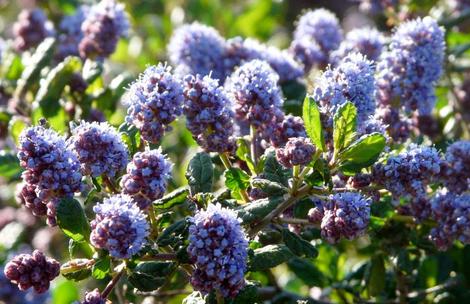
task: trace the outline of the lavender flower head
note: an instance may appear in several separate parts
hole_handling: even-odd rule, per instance
[[[430,238],[434,243],[438,249],[443,251],[448,249],[456,239],[464,244],[470,244],[470,193],[456,194],[445,189],[435,195],[431,202],[433,219],[438,223],[437,227],[433,228],[430,234]]]
[[[418,200],[426,196],[427,185],[432,182],[436,181],[441,169],[442,161],[438,152],[435,148],[410,144],[406,150],[397,155],[388,158],[386,164],[377,164],[374,168],[374,181],[382,185],[391,192],[394,198],[405,197]]]
[[[161,198],[165,192],[167,187],[167,182],[171,175],[172,164],[166,159],[165,155],[162,154],[160,149],[136,153],[133,157],[133,160],[127,165],[127,173],[121,179],[122,193],[131,196],[141,209],[145,209],[149,207],[154,200]]]
[[[82,57],[87,58],[97,58],[102,59],[110,56],[115,51],[119,38],[126,36],[129,28],[129,21],[123,5],[113,0],[102,0],[97,4],[93,5],[90,9],[81,27],[83,33],[83,37],[79,45],[79,52]]]
[[[189,228],[189,240],[188,253],[190,258],[196,267],[190,281],[194,289],[206,294],[210,293],[213,290],[220,290],[223,296],[233,298],[245,286],[244,275],[247,269],[247,262],[246,264],[248,242],[240,223],[240,222],[233,210],[221,208],[220,204],[215,205],[209,204],[207,210],[199,210],[191,220],[191,225]]]
[[[44,293],[49,289],[50,283],[53,279],[59,275],[60,269],[60,264],[55,260],[45,256],[41,251],[36,250],[31,254],[21,254],[16,256],[5,265],[4,274],[11,282],[17,284],[19,289],[24,291],[32,287],[38,293]]]
[[[355,29],[347,33],[345,40],[341,42],[339,48],[331,53],[330,60],[334,63],[338,63],[342,58],[346,57],[349,53],[356,52],[360,53],[368,58],[366,59],[373,61],[377,61],[381,55],[385,40],[384,36],[375,28],[367,28],[361,28]]]
[[[121,136],[114,127],[110,126],[107,122],[100,123],[96,122],[88,122],[82,121],[79,125],[72,129],[72,135],[67,142],[76,155],[81,165],[81,169],[84,175],[89,175],[93,177],[97,177],[104,174],[108,177],[114,177],[125,168],[128,162],[128,151],[126,146],[122,140]]]
[[[171,62],[182,69],[181,74],[189,74],[205,76],[210,74],[214,78],[223,81],[225,78],[225,74],[223,61],[225,42],[223,38],[214,28],[195,22],[195,23],[183,25],[174,32],[168,44],[168,52]]]
[[[269,138],[272,145],[277,148],[284,146],[290,138],[297,137],[305,137],[307,136],[302,118],[289,114],[281,118],[283,119],[279,122],[276,121],[271,129]]]
[[[38,217],[47,215],[47,209],[46,205],[42,200],[38,198],[36,191],[36,185],[29,183],[24,183],[24,182],[17,185],[17,194],[16,192],[17,201],[32,213],[33,215]]]
[[[43,11],[40,9],[27,10],[25,9],[19,14],[17,22],[14,23],[13,28],[14,40],[14,44],[15,48],[19,51],[24,51],[30,48],[35,47],[41,43],[47,36],[52,36],[54,32],[52,24],[47,18]]]
[[[328,60],[327,56],[322,50],[318,44],[310,38],[305,36],[301,38],[292,40],[292,41],[289,47],[289,51],[292,55],[298,62],[302,63],[305,73],[309,72],[316,64],[320,66],[325,65]]]
[[[58,45],[57,46],[58,48],[56,56],[59,60],[62,60],[68,56],[79,56],[79,51],[78,47],[80,42],[83,37],[82,24],[86,17],[89,11],[89,7],[85,5],[81,5],[76,11],[73,15],[64,16],[59,25]]]
[[[147,141],[153,143],[158,143],[163,136],[165,131],[171,131],[170,125],[182,112],[182,105],[184,100],[182,84],[178,78],[171,73],[171,67],[160,63],[156,66],[148,67],[130,87],[124,101],[125,105],[128,107],[126,119],[127,122],[136,126],[140,131],[143,138]]]
[[[39,294],[33,290],[21,291],[16,285],[11,283],[9,279],[5,276],[4,272],[4,268],[0,265],[0,303],[4,303],[25,304],[46,304],[50,302],[50,293],[46,292],[41,294]]]
[[[257,128],[266,127],[270,122],[282,104],[282,93],[277,85],[278,77],[276,74],[266,62],[258,60],[254,60],[244,64],[234,72],[228,81],[228,90],[234,102],[234,107],[237,119],[241,121],[249,124]]]
[[[359,126],[374,114],[376,108],[374,95],[375,93],[375,87],[374,70],[371,61],[367,60],[364,55],[357,53],[351,53],[341,60],[339,64],[336,68],[326,70],[318,80],[313,92],[313,98],[321,103],[320,104],[327,113],[334,114],[337,108],[348,101],[351,101],[357,107],[357,118]]]
[[[138,253],[146,243],[146,239],[149,234],[149,225],[146,218],[146,214],[135,204],[131,197],[124,195],[116,195],[109,198],[105,198],[103,203],[94,206],[93,210],[96,215],[95,219],[91,223],[92,231],[90,237],[91,244],[98,248],[108,250],[113,257],[124,259],[129,258],[133,255]]]
[[[448,147],[445,156],[445,164],[443,172],[443,178],[444,184],[451,192],[461,193],[468,190],[470,187],[470,141],[457,141]]]
[[[434,107],[436,99],[434,91],[434,86],[441,76],[445,50],[444,31],[431,16],[406,22],[399,26],[392,37],[389,52],[384,53],[377,66],[377,84],[378,88],[377,95],[379,102],[384,105],[389,105],[394,98],[399,98],[403,107],[409,112],[415,110],[421,115],[429,115]]]
[[[333,13],[325,9],[318,9],[307,12],[300,17],[294,33],[294,41],[301,41],[306,37],[319,46],[320,49],[323,54],[322,64],[325,64],[330,53],[334,50],[338,48],[343,38],[343,34],[337,18]]]
[[[231,109],[231,103],[223,88],[219,86],[218,81],[208,76],[201,77],[200,75],[193,76],[189,75],[184,78],[185,85],[184,92],[185,99],[184,112],[187,120],[186,125],[189,131],[192,133],[193,137],[202,148],[209,152],[230,152],[235,148],[233,135],[234,131],[233,126],[233,119],[234,115]]]
[[[289,138],[287,142],[283,148],[276,149],[276,158],[280,164],[287,168],[290,168],[297,165],[301,166],[305,166],[310,163],[315,152],[315,147],[308,138],[304,137],[295,137],[293,138]]]
[[[324,203],[323,208],[324,215],[321,222],[321,234],[324,239],[331,243],[336,243],[342,238],[346,238],[350,240],[354,239],[362,235],[366,232],[370,217],[370,200],[355,192],[345,192],[343,193],[338,193],[330,197],[330,200]]]

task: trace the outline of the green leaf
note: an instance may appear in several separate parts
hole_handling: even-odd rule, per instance
[[[306,284],[310,287],[316,286],[319,287],[325,287],[327,284],[327,279],[321,271],[312,263],[310,261],[298,258],[294,258],[287,262],[289,269],[293,271],[296,275],[299,278]]]
[[[287,187],[289,186],[288,184],[288,180],[290,175],[290,171],[281,166],[276,159],[275,154],[274,152],[271,152],[266,155],[266,159],[264,164],[264,168],[263,177],[267,179],[281,184]]]
[[[198,152],[190,161],[186,173],[186,177],[188,181],[190,187],[190,191],[191,195],[202,192],[211,192],[212,188],[213,181],[214,169],[210,155],[204,152]]]
[[[289,249],[286,245],[269,245],[264,247],[254,250],[254,254],[249,261],[249,271],[260,271],[269,269],[288,261],[295,256]]]
[[[270,196],[275,195],[279,196],[284,194],[288,192],[289,190],[288,188],[279,183],[265,179],[261,178],[253,178],[251,182],[251,186],[254,188],[258,188],[262,190],[262,191]]]
[[[162,198],[153,202],[153,206],[157,209],[168,209],[173,207],[176,205],[184,203],[189,193],[189,189],[186,187],[182,187],[177,189],[166,195]]]
[[[96,262],[93,266],[92,270],[92,274],[93,278],[100,280],[105,278],[110,271],[111,269],[111,261],[109,256],[104,256],[106,257],[101,258],[98,260]]]
[[[19,161],[16,155],[11,152],[6,152],[8,151],[1,150],[0,153],[0,176],[1,176],[9,180],[14,179],[19,177],[22,171],[22,169],[19,163]]]
[[[132,274],[128,278],[129,282],[137,289],[141,291],[151,291],[155,290],[164,285],[167,280],[167,278],[173,271],[176,267],[176,264],[171,262],[164,262],[152,261],[150,262],[143,262],[138,264],[133,270]]]
[[[156,241],[159,246],[165,246],[174,245],[186,239],[185,236],[187,233],[189,227],[189,223],[188,219],[184,218],[174,223],[165,229],[159,236]]]
[[[57,282],[55,282],[55,287],[52,291],[52,304],[56,304],[73,303],[78,300],[79,300],[79,291],[76,284],[74,282],[65,280],[61,280]]]
[[[242,206],[235,210],[238,216],[242,221],[243,225],[248,225],[261,220],[266,216],[280,204],[285,200],[282,196],[272,196],[274,197],[265,198],[253,201],[248,204]]]
[[[367,167],[375,163],[378,158],[385,147],[386,143],[386,138],[382,134],[378,133],[372,133],[363,136],[357,140],[346,149],[339,155],[339,158],[342,162],[341,170],[354,173],[359,172],[363,168]]]
[[[250,154],[250,150],[248,146],[248,144],[246,140],[242,138],[238,138],[237,141],[237,147],[236,154],[238,158],[246,163],[252,174],[256,174],[256,169],[252,159],[251,160]]]
[[[17,87],[14,94],[16,98],[21,98],[21,97],[33,83],[39,81],[40,71],[49,63],[53,56],[55,43],[55,38],[46,38],[37,48],[35,52],[28,62],[28,63],[23,71],[19,80],[18,79]]]
[[[90,227],[88,221],[82,208],[80,204],[77,200],[70,198],[65,198],[60,200],[58,206],[56,207],[57,219],[57,223],[63,232],[72,239],[77,242],[83,242],[88,240],[90,232]]]
[[[85,81],[86,82],[90,84],[91,83],[92,83],[102,74],[103,70],[103,63],[100,61],[95,61],[88,59],[87,59],[84,64],[82,72],[82,76]]]
[[[318,252],[314,246],[309,242],[303,239],[296,234],[292,233],[287,229],[282,229],[282,235],[284,242],[289,249],[296,255],[300,257],[314,258],[318,256]]]
[[[82,65],[80,58],[76,57],[67,57],[64,61],[60,63],[48,73],[47,78],[43,81],[41,81],[41,85],[34,101],[42,108],[42,113],[46,118],[54,116],[58,112],[61,107],[59,101],[66,85],[69,83],[72,78],[74,73],[78,73],[81,69]]]
[[[118,130],[120,133],[124,142],[125,142],[131,154],[135,154],[137,151],[139,147],[140,141],[140,133],[138,129],[133,125],[129,124],[125,122],[119,126]]]
[[[73,259],[66,263],[61,266],[61,272],[63,276],[69,280],[78,281],[76,282],[83,280],[91,276],[91,270],[89,264],[90,260],[86,259]]]
[[[291,101],[303,101],[307,93],[305,84],[297,80],[292,80],[282,83],[281,88],[284,96],[286,100]],[[291,108],[287,109],[292,113],[293,112],[300,112],[300,108],[299,106],[299,109]],[[283,106],[285,107],[285,103]]]
[[[23,119],[14,117],[10,122],[9,125],[9,132],[11,135],[16,145],[18,145],[19,139],[19,137],[21,133],[26,126],[26,124],[24,120]]]
[[[370,297],[374,297],[380,295],[384,291],[385,287],[385,267],[384,260],[382,256],[377,255],[372,258],[371,263],[370,269],[368,273],[367,280],[367,291]]]
[[[349,101],[339,107],[336,112],[334,116],[333,125],[333,135],[335,154],[340,152],[351,143],[355,136],[356,128],[356,123],[357,110],[354,104]]]
[[[3,79],[12,80],[16,80],[20,77],[22,72],[23,72],[24,68],[23,64],[21,60],[21,56],[12,52],[2,52],[1,73]]]
[[[259,303],[258,292],[257,286],[254,282],[248,281],[245,286],[230,303],[233,304],[252,304]]]
[[[224,172],[225,182],[226,187],[230,189],[233,193],[237,195],[237,197],[241,197],[240,192],[247,189],[250,184],[250,178],[248,174],[242,170],[238,168],[230,168]]]
[[[315,144],[317,148],[322,151],[325,151],[325,143],[322,126],[321,122],[320,113],[318,106],[312,97],[308,96],[304,99],[303,108],[303,118],[306,132],[313,144]]]

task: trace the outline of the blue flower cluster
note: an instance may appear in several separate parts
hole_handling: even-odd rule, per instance
[[[92,231],[90,237],[91,244],[98,248],[108,250],[111,256],[117,258],[126,259],[139,252],[146,243],[146,239],[149,234],[149,225],[143,212],[134,202],[131,197],[124,195],[116,195],[109,198],[105,198],[103,202],[93,207],[93,210],[96,215],[95,219],[91,222]]]
[[[426,191],[429,183],[437,180],[443,163],[438,152],[435,148],[410,144],[406,150],[395,156],[389,157],[385,164],[378,164],[374,166],[374,179],[377,183],[382,185],[392,193],[393,197],[397,199],[401,197],[410,198],[414,200],[418,200],[426,197]]]
[[[291,47],[291,52],[294,52],[296,59],[303,63],[305,67],[309,67],[315,65],[322,67],[326,66],[331,52],[337,49],[343,39],[343,33],[336,16],[331,12],[325,9],[317,9],[305,13],[300,18],[294,33],[294,38]]]
[[[58,60],[62,60],[68,56],[79,56],[79,51],[78,47],[80,42],[83,37],[83,33],[81,27],[89,11],[89,7],[85,5],[81,5],[76,11],[73,15],[68,15],[64,17],[61,21],[59,25],[59,29],[57,51],[56,57]]]
[[[160,63],[156,66],[148,67],[130,87],[124,101],[128,108],[126,119],[127,122],[136,126],[140,130],[142,138],[151,143],[158,143],[163,136],[165,131],[171,130],[169,124],[175,120],[182,112],[182,105],[184,100],[183,93],[183,88],[179,79],[171,73],[171,67]]]
[[[0,267],[0,303],[4,303],[7,304],[11,303],[18,304],[45,304],[50,302],[50,293],[46,292],[41,294],[36,293],[34,290],[29,290],[26,292],[20,290],[16,285],[11,283],[9,279],[5,276],[3,267]]]
[[[371,61],[367,60],[365,56],[358,53],[351,53],[341,60],[336,68],[326,70],[320,77],[317,82],[313,92],[313,98],[320,103],[324,111],[332,116],[338,107],[347,101],[351,101],[357,107],[357,121],[359,126],[375,113],[376,106],[374,97],[375,91],[375,87],[374,70]]]
[[[209,204],[207,210],[199,210],[191,220],[191,225],[189,228],[189,240],[188,253],[190,258],[195,265],[195,269],[190,280],[193,287],[204,294],[207,294],[214,290],[220,291],[224,297],[234,298],[245,285],[244,276],[247,269],[247,252],[248,242],[240,223],[234,211],[225,208],[221,208],[220,204],[215,205]]]
[[[37,199],[48,205],[48,223],[55,226],[55,211],[54,206],[60,198],[73,196],[75,192],[81,191],[83,185],[81,181],[80,164],[75,154],[67,148],[65,139],[54,131],[43,126],[36,126],[25,129],[20,135],[18,157],[21,165],[25,170],[22,175],[23,180],[28,186],[24,193],[23,199],[37,208]],[[35,212],[40,209],[34,209]]]
[[[231,103],[223,87],[219,86],[218,81],[208,76],[203,77],[199,75],[194,76],[189,75],[184,78],[184,94],[185,98],[184,111],[187,120],[186,125],[196,141],[202,148],[209,152],[231,152],[235,147],[235,140],[233,136],[233,122],[234,114],[231,109]]]
[[[141,152],[139,152],[134,155],[132,160],[127,167],[127,173],[121,178],[122,193],[131,196],[141,209],[143,210],[148,208],[154,200],[161,198],[165,193],[167,186],[167,182],[171,175],[172,164],[165,158],[160,149]]]
[[[91,123],[83,121],[80,124],[72,129],[72,135],[67,142],[70,148],[76,155],[81,165],[81,170],[84,175],[89,175],[93,177],[104,175],[108,177],[114,177],[125,168],[128,162],[128,151],[126,146],[122,140],[121,136],[114,127],[110,126],[107,122],[100,123],[94,122]]]
[[[269,138],[272,145],[276,148],[283,147],[287,142],[289,138],[298,137],[305,137],[307,136],[302,118],[289,114],[287,115],[282,115],[282,120],[274,122],[273,126],[268,128],[269,130]]]
[[[115,51],[119,38],[126,36],[129,28],[129,23],[128,18],[124,9],[124,5],[118,3],[114,0],[102,0],[91,7],[81,27],[83,33],[83,37],[79,45],[79,52],[82,57],[87,58],[95,58],[102,59],[108,57]]]
[[[388,52],[384,53],[377,66],[378,75],[377,76],[377,97],[380,103],[384,105],[389,105],[395,97],[399,97],[403,106],[407,112],[415,110],[421,115],[429,115],[434,107],[436,98],[434,91],[434,86],[441,76],[445,50],[444,33],[443,29],[439,26],[435,20],[430,17],[425,17],[406,22],[399,26],[392,37]]]
[[[305,137],[292,137],[294,138],[289,138],[287,142],[284,147],[276,149],[276,158],[280,164],[287,168],[291,168],[298,165],[300,166],[304,166],[308,165],[311,161],[316,149],[309,139]]]
[[[370,218],[370,199],[367,198],[356,192],[345,192],[333,195],[323,205],[323,217],[321,223],[321,234],[324,239],[331,243],[337,243],[342,237],[350,240],[354,239],[364,234],[368,226]]]
[[[458,141],[450,145],[447,149],[445,156],[445,164],[443,172],[443,176],[444,184],[450,191],[454,192],[461,193],[470,189],[470,141],[465,141],[461,140],[463,141]]]
[[[332,52],[330,56],[330,61],[334,63],[339,63],[341,59],[345,57],[350,53],[357,52],[362,54],[372,61],[377,61],[381,55],[385,40],[384,36],[375,28],[364,27],[366,28],[362,28],[354,29],[347,33],[344,41],[342,41],[338,49]]]
[[[256,40],[252,39],[245,39],[238,37],[226,40],[213,28],[195,22],[195,23],[184,25],[175,31],[168,46],[168,51],[172,63],[178,67],[177,72],[178,75],[184,75],[188,74],[205,76],[209,75],[223,84],[225,80],[234,70],[237,67],[248,61],[256,59],[264,60],[269,63],[274,70],[278,73],[280,82],[297,79],[303,75],[302,69],[290,54],[275,47],[262,44]]]
[[[278,80],[278,76],[266,62],[258,60],[254,60],[244,64],[235,71],[228,81],[227,89],[234,103],[236,118],[242,122],[247,123],[257,128],[267,127],[273,119],[282,104],[282,94],[277,84]]]
[[[199,74],[203,76],[210,74],[213,79],[223,80],[226,76],[226,72],[224,68],[224,56],[225,40],[214,28],[195,22],[195,23],[183,25],[174,32],[167,47],[171,62],[180,69],[177,73],[182,75],[189,74]]]
[[[470,244],[470,193],[457,194],[443,190],[435,195],[431,201],[432,214],[433,219],[437,222],[437,227],[431,229],[430,238],[439,250],[447,250],[452,244],[455,239],[465,244]]]
[[[18,20],[14,23],[13,28],[14,41],[13,43],[15,48],[19,51],[25,51],[40,44],[47,36],[52,36],[54,32],[52,24],[47,18],[43,11],[40,9],[26,10],[25,8],[18,16]]]

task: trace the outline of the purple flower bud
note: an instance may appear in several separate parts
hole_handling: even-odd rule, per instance
[[[5,275],[3,266],[0,266],[0,302],[7,304],[45,304],[50,303],[50,293],[46,292],[41,294],[39,294],[33,290],[23,291],[19,290],[17,285],[11,283],[9,279]]]
[[[224,297],[234,298],[245,285],[244,276],[247,269],[247,262],[246,264],[248,242],[240,223],[240,222],[233,210],[221,208],[220,204],[215,205],[209,204],[207,210],[199,210],[191,220],[191,225],[189,228],[189,240],[188,253],[190,258],[194,264],[195,268],[190,281],[194,289],[206,294],[214,290],[219,290]]]
[[[34,184],[22,183],[18,185],[17,201],[31,211],[32,214],[38,217],[47,215],[47,208],[45,203],[37,197],[36,191],[36,187]]]
[[[85,294],[85,298],[83,302],[80,304],[105,304],[106,302],[106,300],[102,298],[100,291],[97,288],[92,291],[88,292]]]
[[[269,135],[270,140],[272,145],[277,148],[282,147],[286,144],[289,139],[295,137],[305,137],[307,136],[302,118],[290,114],[283,117],[282,121],[278,123],[274,123],[273,127],[267,128],[270,130]]]
[[[330,198],[323,206],[324,210],[324,215],[321,224],[321,234],[324,239],[331,243],[336,243],[343,237],[351,240],[360,236],[366,232],[370,217],[370,200],[355,192],[345,192],[332,195]]]
[[[98,248],[108,250],[111,256],[117,258],[126,259],[139,252],[146,243],[146,239],[149,234],[149,225],[143,212],[134,202],[131,197],[124,195],[116,195],[109,198],[105,198],[103,203],[94,206],[93,210],[96,215],[95,219],[91,222],[92,231],[90,237],[91,244]]]
[[[219,86],[217,80],[213,79],[209,76],[202,77],[199,75],[195,76],[189,75],[184,78],[185,85],[184,90],[185,101],[184,108],[184,113],[187,119],[186,124],[188,130],[192,133],[193,137],[202,148],[209,152],[232,152],[235,146],[233,135],[234,131],[233,126],[233,119],[234,115],[231,109],[231,103],[222,87]]]
[[[124,102],[128,107],[126,119],[127,122],[136,126],[140,131],[143,138],[147,141],[153,143],[158,143],[164,135],[164,131],[172,130],[169,125],[182,113],[182,106],[184,98],[182,84],[171,72],[171,67],[160,63],[156,66],[148,67],[130,87]]]
[[[110,177],[114,177],[125,168],[128,162],[128,151],[126,146],[122,140],[121,136],[114,127],[110,126],[107,122],[101,123],[93,122],[91,123],[83,121],[80,124],[72,129],[72,135],[68,140],[68,145],[75,153],[81,165],[81,169],[84,175],[89,175],[93,177],[97,177],[103,175]]]
[[[139,152],[134,155],[132,162],[129,163],[127,167],[127,173],[121,179],[122,193],[131,196],[141,209],[146,209],[153,201],[161,198],[165,192],[167,187],[167,182],[171,175],[172,164],[165,158],[160,149],[141,152]]]
[[[18,21],[13,25],[14,43],[15,48],[19,51],[24,51],[30,48],[35,47],[41,43],[46,37],[53,35],[53,30],[52,23],[48,20],[44,13],[41,9],[35,9],[33,10],[22,10],[18,17]]]
[[[470,187],[470,141],[457,141],[448,147],[445,156],[445,164],[443,172],[443,178],[444,184],[451,192],[461,193],[468,190]]]
[[[287,168],[290,168],[297,165],[304,166],[308,165],[311,161],[316,149],[309,139],[304,137],[296,137],[292,138],[289,138],[285,146],[286,147],[276,149],[276,157],[280,164]]]
[[[110,56],[115,51],[119,38],[126,36],[129,28],[129,23],[128,18],[124,9],[124,5],[118,3],[113,0],[102,0],[97,4],[93,5],[90,9],[85,19],[82,24],[81,29],[83,33],[83,37],[79,44],[79,52],[82,57],[87,58],[95,58],[102,59]]]
[[[44,293],[49,289],[50,283],[53,279],[59,275],[60,271],[60,264],[55,260],[45,256],[41,251],[36,250],[31,254],[21,254],[16,256],[9,262],[5,266],[4,272],[6,277],[13,283],[17,284],[20,290],[26,290],[33,287],[37,293]]]

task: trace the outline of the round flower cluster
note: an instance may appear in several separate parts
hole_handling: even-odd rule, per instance
[[[287,142],[284,147],[276,149],[276,158],[280,164],[287,168],[290,168],[297,165],[304,166],[308,165],[311,161],[314,153],[315,153],[315,147],[308,138],[304,137],[292,137],[294,138],[289,138]]]
[[[190,280],[193,287],[204,294],[207,294],[214,290],[219,290],[224,297],[234,298],[245,285],[244,276],[247,269],[247,250],[248,242],[240,223],[234,211],[225,208],[221,208],[220,204],[215,205],[209,204],[207,210],[199,210],[191,220],[191,225],[189,228],[189,240],[188,253],[190,258],[195,265],[195,269]]]
[[[344,41],[342,41],[338,49],[332,52],[330,56],[330,61],[336,64],[350,53],[357,52],[362,54],[372,61],[377,61],[382,53],[382,49],[384,45],[385,38],[378,30],[374,28],[370,28],[366,27],[352,30],[349,32],[347,34]]]
[[[444,185],[451,191],[454,192],[461,193],[468,190],[470,187],[470,141],[458,141],[448,146],[445,156],[445,164],[443,172]]]
[[[83,5],[76,9],[75,14],[66,16],[62,19],[59,25],[59,29],[57,50],[56,59],[62,60],[68,56],[79,56],[79,51],[78,47],[80,42],[83,37],[83,33],[81,27],[89,11],[89,6]]]
[[[452,244],[454,240],[458,240],[464,244],[470,244],[470,193],[457,194],[443,190],[435,195],[431,201],[432,213],[432,218],[439,224],[431,230],[430,238],[439,250],[447,250]]]
[[[332,195],[328,201],[323,204],[323,217],[321,223],[321,234],[324,239],[331,243],[336,243],[343,237],[351,240],[360,236],[366,231],[370,217],[370,200],[355,192],[345,192]]]
[[[395,97],[399,97],[406,111],[417,110],[420,115],[429,115],[434,107],[436,98],[434,91],[434,86],[441,76],[445,50],[444,33],[443,29],[439,26],[435,20],[430,17],[425,17],[406,22],[399,26],[392,37],[390,45],[390,50],[383,55],[377,66],[377,88],[378,86],[377,96],[380,103],[384,105],[389,105]]]
[[[376,107],[374,95],[375,93],[375,87],[374,70],[371,61],[367,60],[365,56],[358,53],[351,53],[341,60],[339,64],[336,68],[326,70],[318,80],[313,93],[313,98],[317,101],[319,101],[325,112],[334,114],[339,106],[350,100],[357,107],[357,120],[359,126],[374,114]]]
[[[234,114],[231,110],[230,101],[222,87],[219,86],[218,81],[208,76],[201,77],[200,75],[193,76],[189,75],[184,78],[184,90],[185,102],[183,110],[187,120],[186,125],[196,141],[202,148],[209,152],[226,152],[233,151],[235,144],[233,136],[233,122]]]
[[[307,136],[302,118],[289,114],[284,116],[282,120],[278,123],[274,123],[274,125],[268,129],[270,129],[269,136],[271,144],[276,148],[283,147],[287,142],[289,138],[298,137],[305,137]]]
[[[92,291],[86,293],[85,296],[84,301],[80,304],[105,304],[106,302],[106,300],[102,298],[101,294],[97,288]]]
[[[146,239],[149,234],[149,225],[143,212],[134,202],[131,197],[124,195],[116,195],[109,198],[105,198],[103,202],[93,207],[93,210],[96,215],[95,219],[91,222],[92,231],[90,237],[91,244],[98,248],[108,250],[112,257],[126,259],[139,252],[146,243]]]
[[[53,35],[53,30],[52,23],[48,20],[44,13],[41,9],[35,9],[31,10],[22,10],[18,16],[18,20],[14,23],[13,27],[14,43],[15,48],[19,51],[25,51],[40,44],[46,37]]]
[[[53,279],[59,275],[60,269],[60,263],[53,259],[45,256],[42,252],[36,250],[31,254],[21,254],[16,256],[5,265],[4,274],[11,282],[17,284],[20,290],[26,290],[32,287],[38,293],[44,293],[49,289],[50,283]]]
[[[128,107],[126,119],[127,122],[136,126],[140,131],[143,138],[147,141],[153,143],[158,143],[166,131],[171,130],[169,124],[175,120],[177,116],[181,115],[182,110],[183,96],[183,89],[181,83],[171,72],[171,67],[160,63],[156,66],[148,67],[130,87],[124,102]]]
[[[72,129],[72,135],[68,140],[69,147],[74,151],[81,165],[82,174],[94,177],[105,175],[108,177],[114,177],[125,168],[128,162],[128,150],[117,130],[106,122],[101,123],[93,122],[91,123],[83,121],[80,124]]]
[[[27,292],[19,290],[18,286],[11,283],[9,279],[5,276],[3,267],[0,267],[0,303],[4,303],[7,304],[11,303],[18,304],[46,304],[50,302],[50,294],[47,292],[40,294],[37,293],[33,290],[28,290]]]
[[[46,204],[44,204],[42,200],[38,198],[36,191],[36,184],[20,183],[22,184],[18,184],[16,196],[17,196],[17,200],[29,210],[30,210],[33,215],[38,217],[47,215],[47,209]]]
[[[55,206],[60,198],[73,196],[74,193],[82,190],[80,167],[77,157],[72,151],[68,150],[65,139],[54,131],[43,126],[36,126],[25,129],[20,135],[18,157],[21,165],[25,170],[22,175],[23,180],[27,186],[24,191],[20,192],[21,201],[25,200],[25,206],[35,207],[31,210],[41,215],[43,208],[38,206],[38,199],[48,206],[48,225],[55,225]]]
[[[226,77],[226,73],[224,69],[224,56],[225,40],[214,28],[195,22],[195,23],[183,25],[174,32],[167,47],[171,62],[180,69],[177,73],[182,75],[189,74],[199,74],[202,76],[211,75],[212,78],[223,81]]]
[[[234,102],[234,106],[237,119],[258,128],[266,127],[273,119],[274,116],[282,104],[282,94],[277,84],[278,80],[278,76],[266,62],[258,60],[254,60],[244,64],[234,72],[228,81],[228,90]]]
[[[306,68],[313,65],[326,66],[330,53],[338,48],[343,38],[343,34],[337,18],[332,12],[324,9],[315,9],[317,10],[310,11],[301,16],[294,33],[294,38],[291,47],[291,52],[293,52],[297,60],[303,63]]]
[[[172,164],[165,158],[160,149],[136,153],[133,157],[133,160],[127,165],[127,173],[121,179],[122,193],[131,196],[141,209],[145,209],[149,207],[153,201],[162,197],[166,190],[167,186],[167,181],[171,176]]]
[[[441,170],[442,161],[438,152],[435,148],[410,144],[406,150],[397,155],[388,158],[386,164],[378,164],[374,166],[374,181],[383,186],[392,193],[394,198],[405,197],[411,198],[415,200],[426,197],[427,185],[431,182],[436,180]]]
[[[119,38],[126,35],[129,27],[129,22],[123,5],[118,3],[113,0],[101,0],[100,2],[92,6],[82,24],[81,29],[83,33],[83,37],[79,44],[79,52],[82,57],[87,58],[95,58],[102,59],[108,57],[115,51]]]

